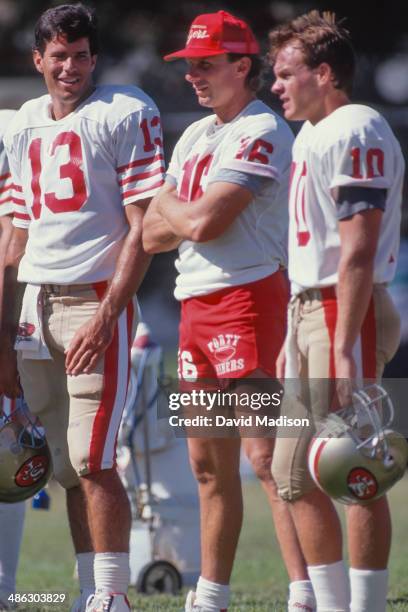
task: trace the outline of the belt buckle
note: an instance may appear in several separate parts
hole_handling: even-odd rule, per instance
[[[61,287],[60,285],[52,284],[44,284],[43,287],[45,293],[49,296],[60,296],[61,294]]]
[[[314,300],[315,299],[319,299],[318,296],[318,292],[319,291],[314,288],[310,288],[305,290],[300,294],[300,300],[302,303],[306,302],[310,302]]]

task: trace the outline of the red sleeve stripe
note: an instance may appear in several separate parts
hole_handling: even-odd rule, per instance
[[[17,205],[19,206],[23,206],[25,207],[26,205],[24,200],[18,199],[14,197],[12,197],[12,202]]]
[[[134,167],[137,167],[147,165],[159,160],[164,160],[164,157],[162,153],[161,153],[152,157],[141,159],[119,167],[116,170],[118,174],[125,172],[130,169]]]
[[[7,173],[6,173],[2,175],[0,175],[0,181],[3,181],[11,177],[11,173],[9,172]]]
[[[29,215],[21,213],[15,212],[13,212],[13,216],[17,219],[23,220],[25,221],[29,221],[31,220]]]
[[[161,180],[146,188],[142,189],[133,189],[122,193],[122,200],[126,199],[131,196],[136,195],[137,195],[150,191],[163,185],[165,179],[161,179]]]
[[[161,166],[155,170],[150,171],[133,175],[119,181],[119,185],[122,186],[129,183],[149,178],[157,175],[158,174],[164,173],[165,170],[163,166]]]
[[[6,197],[8,198],[0,199],[0,205],[10,202],[12,202],[12,198],[10,197]]]
[[[5,192],[6,191],[10,190],[12,188],[12,184],[7,184],[9,185],[5,185],[2,187],[0,187],[0,194]]]
[[[15,184],[11,187],[13,187],[15,191],[23,193],[22,192],[22,187],[18,185]]]

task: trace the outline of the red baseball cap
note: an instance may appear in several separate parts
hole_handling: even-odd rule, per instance
[[[260,53],[260,47],[250,28],[246,22],[237,18],[225,11],[219,11],[216,13],[211,13],[200,15],[194,20],[190,28],[185,48],[179,51],[164,56],[164,61],[170,61],[180,58],[193,57],[204,57],[220,55],[226,53],[230,53],[254,55]]]

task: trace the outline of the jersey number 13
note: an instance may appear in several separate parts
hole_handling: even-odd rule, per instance
[[[31,187],[33,195],[32,213],[35,219],[39,218],[41,214],[42,204],[42,199],[45,206],[54,213],[77,211],[83,206],[87,198],[87,194],[85,178],[82,168],[83,161],[80,137],[74,132],[71,131],[59,133],[54,140],[49,151],[49,155],[53,157],[58,147],[68,145],[69,155],[69,160],[59,166],[59,179],[70,179],[72,183],[72,196],[68,198],[58,198],[54,192],[50,192],[42,194],[40,179],[42,170],[41,159],[42,138],[37,138],[32,141],[29,148],[28,154],[31,165],[32,174]]]

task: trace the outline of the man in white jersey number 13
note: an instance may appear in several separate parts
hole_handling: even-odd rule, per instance
[[[224,11],[198,16],[191,26],[185,49],[167,56],[166,60],[185,58],[187,62],[186,80],[192,85],[201,106],[212,109],[215,113],[189,126],[175,147],[164,186],[149,208],[144,225],[144,246],[151,253],[179,248],[178,273],[175,295],[181,302],[179,377],[182,389],[201,389],[211,381],[214,389],[251,393],[261,391],[275,379],[275,363],[286,328],[287,285],[282,269],[286,264],[287,199],[292,135],[287,125],[256,97],[260,64],[258,43],[248,25]],[[228,607],[230,577],[242,520],[242,498],[239,471],[240,438],[219,437],[215,428],[210,432],[188,431],[190,460],[199,486],[202,548],[201,573],[196,593],[189,594],[185,609],[209,612],[224,610]],[[257,434],[253,428],[251,437],[243,438],[243,446],[267,494],[273,513],[283,556],[291,579],[291,604],[313,610],[313,596],[304,563],[286,504],[280,502],[270,472],[274,439]]]
[[[55,477],[67,491],[68,514],[78,562],[81,595],[74,610],[85,610],[87,595],[96,593],[87,603],[87,611],[108,608],[113,612],[130,609],[126,597],[129,578],[129,549],[130,511],[127,497],[115,468],[116,438],[126,395],[130,348],[135,320],[133,299],[150,261],[141,244],[142,219],[148,203],[162,182],[162,143],[159,114],[153,101],[136,87],[94,86],[91,78],[96,62],[97,44],[96,17],[88,8],[78,3],[49,9],[40,18],[35,29],[34,64],[43,75],[49,94],[25,103],[12,121],[4,139],[14,183],[14,231],[7,257],[1,345],[0,390],[13,398],[19,393],[14,343],[18,354],[18,370],[26,399],[33,413],[38,414],[45,429],[52,454]],[[27,283],[18,327],[14,318],[17,268],[19,281]]]
[[[330,379],[337,380],[337,394],[343,406],[350,398],[349,382],[360,385],[362,380],[379,380],[385,364],[393,355],[399,343],[399,319],[385,286],[393,278],[398,254],[404,162],[399,145],[385,119],[376,111],[366,106],[351,104],[349,99],[354,70],[354,54],[348,33],[336,20],[334,15],[313,11],[271,32],[271,60],[276,78],[272,90],[282,101],[285,119],[305,121],[294,143],[289,215],[289,273],[292,295],[290,311],[292,334],[286,345],[286,376],[314,379],[312,385],[302,385],[305,415],[310,409],[318,421],[330,409]],[[350,563],[351,605],[348,581],[342,560],[342,545],[340,524],[331,500],[316,488],[308,472],[306,458],[309,438],[305,431],[302,437],[277,441],[272,470],[282,497],[289,501],[315,592],[318,610],[359,612],[384,612],[386,606],[387,570],[391,533],[389,511],[386,496],[364,506],[353,504],[347,508]],[[278,375],[284,377],[284,354],[283,350],[278,363]]]

